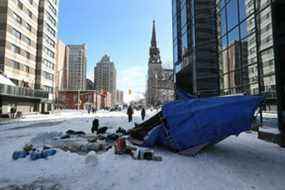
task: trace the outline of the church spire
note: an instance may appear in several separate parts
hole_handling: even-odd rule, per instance
[[[152,31],[151,44],[150,51],[149,64],[161,64],[160,56],[160,52],[158,47],[157,46],[156,32],[155,25],[155,21],[153,21],[153,27]]]
[[[155,20],[153,20],[153,28],[152,33],[151,46],[156,48],[157,46],[156,35],[155,24]]]

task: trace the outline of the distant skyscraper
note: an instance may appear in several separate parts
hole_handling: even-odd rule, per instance
[[[198,96],[214,96],[219,94],[219,70],[217,46],[216,9],[216,0],[173,0],[173,45],[176,88],[177,91],[182,90]]]
[[[87,48],[85,44],[81,44],[83,45],[68,45],[68,52],[69,50],[68,57],[68,80],[67,78],[68,83],[67,88],[68,86],[68,90],[85,90],[86,88],[86,75],[87,55]]]
[[[116,75],[116,69],[114,63],[111,61],[109,56],[108,55],[104,55],[100,62],[97,63],[94,72],[94,81],[96,88],[97,91],[102,91],[102,90],[110,92],[112,95],[112,103],[114,106],[116,99],[116,84],[117,80]]]
[[[120,90],[117,90],[116,93],[116,104],[123,104],[124,102],[124,92]]]
[[[163,103],[172,99],[173,99],[173,81],[170,79],[173,77],[168,77],[169,71],[172,73],[172,70],[164,70],[162,66],[162,62],[160,56],[160,51],[157,45],[156,32],[155,25],[155,21],[153,21],[152,35],[151,40],[151,44],[149,52],[148,73],[147,86],[146,99],[147,105],[152,106],[159,105]]]

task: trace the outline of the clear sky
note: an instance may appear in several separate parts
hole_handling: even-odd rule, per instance
[[[147,73],[147,67],[152,27],[152,20],[156,20],[156,27],[158,43],[161,53],[162,60],[167,67],[171,67],[172,63],[172,15],[171,0],[60,0],[60,7],[59,30],[59,38],[66,44],[86,43],[88,50],[88,62],[87,77],[93,80],[93,73],[95,64],[99,61],[104,54],[110,55],[117,69],[117,88],[125,91],[125,95],[128,89],[132,89],[133,92],[141,93],[145,92]]]

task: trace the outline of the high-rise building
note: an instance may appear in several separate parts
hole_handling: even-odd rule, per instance
[[[68,81],[67,82],[68,76],[68,65],[69,61],[68,60],[69,50],[68,48],[62,41],[58,40],[56,46],[57,46],[56,51],[56,60],[55,69],[54,74],[55,72],[54,85],[54,91],[56,92],[61,91],[67,89]]]
[[[24,1],[20,0],[0,0],[0,67],[1,73],[15,84],[15,87],[6,87],[1,88],[1,107],[5,105],[5,109],[11,106],[16,106],[18,110],[23,112],[34,111],[46,111],[44,104],[40,104],[52,96],[46,97],[46,91],[52,92],[54,82],[55,46],[57,34],[58,0],[29,0]],[[51,28],[44,27],[48,24],[50,24]],[[46,55],[48,60],[49,62],[45,61]],[[8,90],[9,88],[13,88],[15,90]],[[53,36],[49,36],[51,32]]]
[[[220,85],[209,85],[209,78],[205,78],[204,82],[211,90],[216,91],[220,90],[220,95],[243,93],[254,95],[264,95],[265,99],[263,108],[263,112],[269,112],[278,115],[278,121],[273,120],[265,125],[275,127],[279,126],[280,135],[275,139],[281,139],[280,145],[285,146],[285,126],[284,122],[285,96],[284,90],[285,82],[285,65],[282,63],[285,59],[284,51],[285,49],[285,42],[284,38],[285,32],[283,24],[285,20],[284,14],[285,8],[285,2],[281,0],[230,0],[226,1],[222,0],[173,0],[174,60],[176,71],[176,89],[182,88],[191,93],[200,88],[204,87],[203,83],[191,83],[192,80],[188,81],[187,76],[192,78],[189,72],[195,77],[199,71],[193,72],[200,65],[198,53],[207,46],[207,54],[204,52],[200,58],[206,62],[210,59],[218,58]],[[206,67],[199,69],[206,73],[211,70],[210,75],[216,72],[216,67],[211,67],[217,65],[214,60],[212,64],[203,65]],[[189,63],[194,66],[185,69],[184,62]],[[189,56],[184,59],[185,52],[189,52]],[[190,44],[193,48],[183,47]],[[192,32],[184,33],[190,28]],[[184,44],[184,39],[189,42]],[[205,47],[203,43],[209,43]]]
[[[116,93],[116,104],[119,104],[117,105],[122,104],[124,103],[124,92],[120,90],[117,90]]]
[[[153,21],[152,35],[151,40],[151,44],[149,52],[148,71],[147,87],[146,96],[146,101],[148,106],[156,106],[166,102],[173,99],[173,91],[174,89],[172,77],[169,77],[169,73],[173,74],[173,71],[168,69],[163,69],[160,55],[160,51],[157,45],[156,30],[155,25],[155,21]]]
[[[83,45],[68,45],[68,80],[67,78],[68,84],[68,90],[85,90],[86,88],[86,75],[87,55],[87,48],[85,44],[81,44]]]
[[[36,78],[36,88],[45,90],[53,94],[54,88],[54,81],[56,58],[57,31],[58,21],[58,0],[40,0],[39,3],[38,31],[37,46],[37,55]]]
[[[37,43],[38,19],[39,15],[38,12],[38,8],[39,0],[36,0],[32,2],[27,1],[1,0],[0,3],[0,27],[0,67],[1,71],[17,85],[23,87],[27,87],[34,88],[35,83],[35,79],[37,48]]]
[[[117,81],[116,74],[117,76],[116,71],[115,64],[111,61],[109,56],[108,55],[104,55],[101,60],[101,61],[97,63],[95,68],[94,71],[94,81],[96,88],[97,91],[106,91],[111,93],[112,97],[112,104],[114,105],[116,102],[116,79]]]
[[[217,49],[217,42],[216,37],[217,33],[216,20],[216,13],[215,8],[216,4],[216,0],[173,0],[173,50],[176,87],[177,92],[181,90],[197,96],[214,96],[219,94],[219,69]]]

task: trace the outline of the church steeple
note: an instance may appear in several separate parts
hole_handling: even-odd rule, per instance
[[[156,30],[155,27],[155,21],[153,21],[152,35],[151,40],[150,55],[149,60],[149,64],[161,64],[160,53],[159,48],[157,46]]]
[[[151,46],[155,48],[157,48],[156,33],[155,24],[155,20],[153,20],[153,26],[152,33]]]

